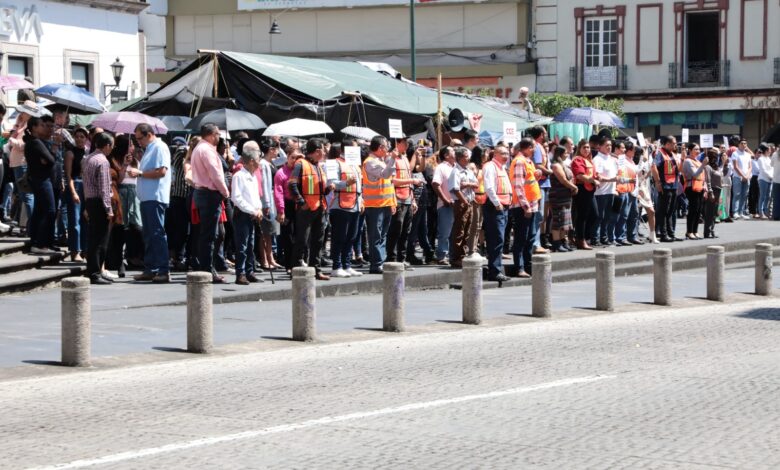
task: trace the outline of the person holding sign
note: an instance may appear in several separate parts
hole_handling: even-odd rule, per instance
[[[663,136],[660,140],[660,147],[654,158],[654,164],[651,169],[657,190],[659,194],[658,221],[658,229],[662,242],[682,241],[682,239],[675,237],[673,221],[676,211],[677,186],[680,170],[680,161],[674,152],[677,144],[675,136]]]
[[[331,227],[331,256],[333,261],[331,277],[357,277],[363,274],[351,268],[351,248],[358,237],[358,223],[360,214],[364,210],[361,195],[362,191],[360,173],[360,167],[346,163],[341,143],[333,143],[328,154],[329,162],[335,162],[338,166],[335,178],[328,177],[328,185],[334,188],[333,196],[328,204]],[[359,147],[346,142],[343,148],[353,147],[359,151]]]
[[[321,272],[321,260],[320,255],[324,223],[324,195],[334,189],[334,184],[326,184],[326,179],[319,164],[324,155],[324,142],[318,138],[307,140],[305,158],[297,160],[288,183],[296,206],[295,217],[295,239],[292,256],[293,266],[303,266],[305,257],[308,249],[308,266],[316,269],[316,279],[325,281],[331,278]]]
[[[699,145],[692,143],[687,143],[687,157],[684,161],[682,170],[684,183],[684,189],[688,204],[687,223],[686,238],[695,240],[700,238],[698,235],[698,228],[700,216],[702,212],[703,202],[708,196],[708,192],[705,192],[705,172],[709,162],[707,155],[700,163],[698,157],[701,152]]]
[[[386,255],[386,248],[387,236],[392,216],[396,211],[396,197],[392,179],[396,172],[395,163],[395,158],[389,154],[388,140],[382,136],[373,137],[369,146],[370,153],[363,164],[362,175],[363,197],[365,205],[366,220],[369,242],[370,265],[369,274],[383,274],[383,266]]]
[[[406,261],[407,257],[406,248],[413,215],[418,209],[414,201],[413,188],[424,183],[412,177],[412,170],[416,163],[416,155],[412,142],[405,139],[396,139],[395,149],[392,154],[395,159],[395,166],[396,170],[393,182],[395,190],[397,205],[396,211],[391,220],[388,236],[387,261],[395,261],[405,263],[407,271],[412,269]]]

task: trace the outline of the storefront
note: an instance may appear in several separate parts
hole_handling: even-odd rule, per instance
[[[0,7],[0,47],[2,74],[28,78],[37,86],[53,83],[70,83],[84,88],[104,102],[110,102],[111,94],[133,98],[145,94],[145,47],[142,34],[138,33],[138,15],[148,4],[140,1],[96,0],[12,1]],[[124,67],[120,83],[116,85],[111,66],[118,59]],[[16,93],[12,90],[3,90],[3,101],[10,105],[16,105]]]

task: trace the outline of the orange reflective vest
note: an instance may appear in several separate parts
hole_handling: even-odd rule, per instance
[[[339,207],[343,209],[353,209],[356,205],[358,193],[357,192],[357,183],[347,184],[345,189],[336,191],[339,203]],[[351,177],[356,180],[359,176],[351,165],[347,165],[343,159],[338,159],[341,174],[340,179],[346,182]]]
[[[301,192],[306,203],[307,207],[310,211],[315,211],[319,209],[321,205],[322,199],[321,182],[322,184],[319,168],[304,159],[301,159]]]
[[[362,172],[363,194],[364,205],[368,208],[395,207],[396,203],[395,191],[392,182],[392,178],[381,178],[375,181],[370,181],[366,171],[367,166],[378,158],[370,154],[363,164]]]
[[[480,205],[484,204],[487,200],[487,196],[485,191],[484,182],[484,175],[482,169],[479,169],[477,173],[478,187],[475,192],[475,201]]]
[[[694,177],[691,181],[684,178],[685,186],[686,187],[690,186],[694,192],[703,192],[704,188],[705,177],[705,173],[702,171],[699,175]],[[694,173],[700,169],[701,163],[695,159],[690,159],[690,161],[695,167]]]
[[[494,161],[488,162],[496,167],[496,178],[495,185],[497,198],[502,206],[510,206],[512,199],[512,189],[511,182],[503,165],[499,165]]]
[[[676,159],[673,156],[667,155],[665,151],[660,151],[663,158],[663,179],[666,184],[674,184],[677,180],[677,171],[678,171]]]
[[[510,178],[512,179],[513,187],[515,187],[514,180],[516,177],[516,167],[519,163],[525,166],[525,177],[523,187],[525,197],[528,202],[534,202],[541,199],[541,190],[535,176],[536,169],[534,164],[522,155],[519,155],[513,159],[509,169]],[[513,193],[513,204],[518,204],[519,200],[517,194]]]
[[[631,166],[627,164],[618,166],[618,174],[617,172],[618,181],[627,181],[623,183],[617,183],[616,187],[618,194],[631,193],[635,190],[636,184],[636,170]]]
[[[395,159],[396,163],[396,172],[395,177],[398,179],[411,179],[411,171],[408,160],[403,156]],[[399,200],[408,200],[411,196],[411,184],[406,184],[399,186],[395,186],[395,191],[396,195]]]

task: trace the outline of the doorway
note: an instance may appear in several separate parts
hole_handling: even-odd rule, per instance
[[[685,55],[686,63],[684,67],[685,74],[684,81],[687,86],[719,86],[722,76],[720,59],[720,12],[690,13],[686,15],[685,30]]]

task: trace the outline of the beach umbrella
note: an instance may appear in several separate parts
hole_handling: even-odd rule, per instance
[[[56,104],[67,107],[69,112],[73,114],[89,114],[102,113],[106,110],[103,106],[95,97],[85,90],[77,86],[58,83],[43,86],[35,90],[36,95],[47,99]]]
[[[229,132],[241,130],[255,130],[267,127],[264,121],[259,117],[254,114],[244,111],[224,108],[202,113],[196,116],[187,124],[186,129],[198,131],[202,125],[209,123],[217,125],[221,130],[225,130]]]
[[[274,124],[267,128],[263,134],[265,136],[292,136],[299,137],[333,133],[333,131],[325,122],[297,118],[296,118]]]
[[[99,127],[115,133],[131,134],[139,124],[148,124],[152,126],[155,134],[167,134],[168,128],[160,119],[136,112],[121,111],[119,112],[107,112],[97,116],[91,123],[92,127]]]
[[[371,129],[366,127],[350,126],[341,129],[341,133],[345,135],[368,141],[379,134]]]
[[[34,85],[26,80],[25,79],[14,76],[5,75],[7,76],[0,76],[0,89],[33,89]]]
[[[566,108],[553,118],[553,121],[558,122],[576,123],[610,127],[624,128],[625,126],[621,119],[616,115],[609,111],[601,110],[589,107],[581,108]]]

